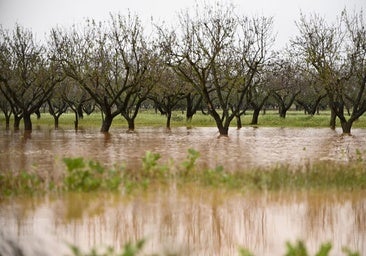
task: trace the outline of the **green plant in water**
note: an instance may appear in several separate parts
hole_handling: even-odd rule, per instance
[[[287,251],[288,252],[284,255],[287,256],[309,256],[309,255],[305,246],[303,242],[301,241],[299,241],[295,244],[294,245],[289,242],[286,243]],[[316,256],[325,256],[329,255],[330,249],[331,251],[332,245],[329,243],[324,243],[326,244],[322,244],[319,250],[315,255]]]
[[[90,161],[86,164],[83,158],[64,158],[63,160],[67,167],[67,172],[64,178],[64,189],[70,191],[82,191],[86,192],[100,189],[109,190],[117,190],[122,182],[121,172],[117,170],[107,170],[102,166],[98,162]]]
[[[300,240],[293,244],[289,242],[286,243],[286,246],[287,250],[285,254],[285,256],[310,256],[305,245],[303,241]],[[328,256],[332,248],[332,244],[330,243],[325,243],[320,246],[320,247],[318,251],[315,255],[316,256]],[[242,256],[254,256],[250,251],[244,248],[239,248],[239,255]],[[343,248],[343,253],[347,256],[360,256],[360,254],[356,252],[353,252],[347,248]]]
[[[188,154],[186,160],[182,162],[182,166],[184,169],[184,175],[186,176],[191,173],[195,166],[195,164],[196,160],[200,157],[200,153],[197,151],[191,148],[188,149]]]
[[[98,250],[94,249],[87,253],[83,253],[78,247],[74,245],[70,246],[73,256],[134,256],[139,255],[142,251],[143,247],[145,244],[145,240],[141,239],[134,243],[128,243],[124,245],[122,252],[116,252],[112,247],[108,247],[105,252],[99,253]],[[293,244],[289,242],[286,243],[286,252],[283,256],[310,256],[305,245],[302,241],[298,241]],[[332,247],[331,243],[325,243],[320,246],[318,251],[314,256],[328,256],[330,252]],[[250,251],[244,248],[240,247],[238,251],[239,256],[255,256]],[[349,256],[360,256],[360,254],[356,252],[353,252],[346,247],[343,251],[344,255]],[[158,255],[157,253],[153,255]]]
[[[46,186],[44,181],[39,175],[22,171],[19,173],[14,175],[14,174],[10,172],[6,173],[0,174],[0,195],[10,196],[16,194],[14,195],[21,194],[32,194],[36,192],[44,191],[46,190]]]
[[[159,153],[154,153],[150,151],[146,151],[145,155],[142,159],[142,173],[145,178],[161,178],[165,176],[168,170],[167,166],[161,165],[158,164],[158,161],[161,157]]]
[[[99,253],[97,249],[93,249],[89,252],[87,253],[83,253],[77,246],[71,245],[70,247],[73,254],[73,256],[135,256],[139,254],[142,250],[145,243],[145,239],[140,239],[142,240],[138,240],[135,244],[133,243],[129,243],[125,244],[122,252],[116,252],[112,247],[108,247],[105,252]]]

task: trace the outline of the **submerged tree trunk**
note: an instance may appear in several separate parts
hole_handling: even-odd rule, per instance
[[[341,119],[341,125],[343,134],[351,134],[351,130],[353,122],[349,120],[350,121],[342,121]]]
[[[56,130],[59,128],[59,118],[60,116],[59,115],[55,115],[54,118],[54,126]]]
[[[79,117],[77,111],[74,111],[75,113],[74,127],[75,131],[78,131]]]
[[[102,126],[100,131],[103,132],[109,132],[109,130],[112,124],[113,118],[111,115],[105,115],[105,116],[102,122]]]
[[[239,131],[242,127],[241,115],[239,113],[236,117],[237,127],[237,128]]]
[[[22,114],[21,116],[14,114],[14,130],[19,130],[20,128],[20,122],[22,118]]]
[[[10,120],[11,114],[6,114],[5,112],[5,129],[8,130],[10,129]]]
[[[133,132],[135,129],[135,124],[134,120],[136,119],[133,118],[130,118],[126,119],[128,123],[128,131]]]
[[[24,112],[23,114],[24,130],[27,131],[32,131],[32,125],[31,118],[31,114],[27,112]]]

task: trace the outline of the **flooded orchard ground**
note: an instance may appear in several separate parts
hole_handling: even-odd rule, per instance
[[[101,245],[111,245],[120,250],[126,242],[146,238],[145,251],[150,252],[163,252],[167,250],[187,255],[238,255],[239,246],[247,248],[257,255],[280,255],[284,253],[286,241],[304,240],[312,253],[324,242],[333,242],[332,255],[340,255],[343,245],[366,255],[366,192],[341,192],[337,191],[321,192],[254,192],[242,193],[226,192],[213,188],[192,187],[178,188],[172,184],[166,187],[151,188],[136,195],[109,194],[99,193],[80,194],[67,193],[61,196],[27,197],[6,199],[0,202],[0,233],[12,235],[20,241],[35,246],[31,240],[39,235],[42,239],[55,240],[58,245],[69,242],[87,249]],[[266,167],[278,164],[288,164],[296,166],[319,160],[328,160],[345,162],[366,156],[366,129],[353,129],[353,136],[342,136],[338,130],[307,128],[244,128],[239,131],[232,129],[228,138],[219,138],[215,128],[176,128],[169,132],[159,128],[139,128],[136,133],[127,133],[123,130],[115,129],[108,135],[102,134],[95,130],[80,131],[39,129],[26,136],[20,132],[0,131],[0,170],[24,170],[41,173],[46,178],[50,175],[58,175],[65,170],[62,157],[82,157],[99,161],[105,165],[124,164],[129,168],[138,168],[146,150],[162,154],[162,163],[172,159],[178,164],[186,157],[188,148],[195,148],[202,155],[197,163],[203,167],[213,168],[221,164],[227,170],[244,170],[256,166]],[[50,240],[46,245],[53,246]]]

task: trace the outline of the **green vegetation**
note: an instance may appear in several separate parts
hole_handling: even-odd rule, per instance
[[[329,127],[330,115],[330,111],[323,111],[316,115],[312,116],[304,114],[303,111],[288,111],[286,118],[280,118],[277,110],[267,110],[265,114],[260,114],[258,126],[263,127],[322,127],[326,128]],[[171,126],[176,127],[188,126],[191,127],[215,127],[215,123],[212,117],[201,113],[197,113],[189,124],[186,121],[185,113],[181,111],[174,111],[172,115]],[[166,120],[166,116],[151,110],[141,110],[138,115],[135,122],[136,128],[149,126],[150,127],[165,127]],[[101,113],[94,112],[88,116],[87,115],[82,119],[78,121],[81,128],[94,128],[99,129],[102,121]],[[35,126],[47,126],[50,128],[54,128],[54,121],[52,116],[47,113],[42,113],[41,118],[36,120],[36,116],[32,116],[32,121]],[[74,129],[74,113],[64,113],[59,120],[59,127],[66,129]],[[122,117],[114,119],[111,132],[113,132],[113,128],[128,128],[127,122]],[[244,126],[250,126],[252,115],[252,111],[247,111],[246,115],[242,116],[242,122]],[[366,118],[362,117],[355,122],[353,127],[358,128],[366,128]],[[4,115],[0,113],[0,123],[4,123],[5,119]],[[232,128],[235,128],[235,122],[232,123]]]
[[[124,246],[123,251],[119,253],[115,251],[112,247],[108,247],[104,252],[100,253],[96,249],[92,249],[89,253],[82,253],[80,249],[75,246],[70,246],[74,256],[133,256],[140,255],[141,252],[145,243],[145,240],[140,240],[135,243],[137,244],[128,243]],[[298,241],[293,244],[289,242],[286,243],[286,252],[283,256],[310,256],[305,245],[303,241]],[[323,243],[320,247],[318,251],[314,256],[327,256],[330,254],[332,247],[331,243]],[[238,256],[255,256],[250,251],[244,248],[239,248]],[[343,252],[345,256],[360,256],[359,252],[353,252],[348,248],[343,248]],[[171,255],[180,255],[178,254],[168,254]]]
[[[16,174],[6,172],[0,173],[0,196],[7,196],[52,191],[81,191],[85,192],[94,191],[113,191],[122,190],[129,193],[137,189],[145,189],[151,184],[166,184],[170,182],[175,182],[180,185],[193,183],[204,186],[218,187],[226,189],[235,189],[240,191],[251,190],[269,190],[273,191],[280,190],[319,189],[342,189],[347,190],[366,189],[366,167],[361,155],[354,161],[344,164],[332,162],[320,162],[303,166],[294,167],[287,165],[281,165],[270,168],[260,168],[232,171],[219,166],[213,169],[196,167],[196,161],[199,157],[199,152],[189,148],[186,160],[179,164],[174,164],[172,160],[165,164],[158,163],[161,155],[148,151],[142,159],[142,164],[140,169],[131,170],[123,167],[117,167],[109,170],[96,161],[86,161],[82,158],[65,158],[64,162],[67,168],[62,181],[45,179],[36,174],[23,172]]]
[[[120,169],[114,170],[107,170],[103,167],[98,162],[90,161],[87,163],[81,158],[65,158],[64,161],[67,167],[67,172],[64,178],[64,189],[68,191],[81,191],[85,192],[99,190],[108,190],[113,191],[118,189],[120,185],[122,180],[121,171]]]
[[[22,194],[32,194],[46,190],[46,185],[44,180],[38,175],[33,173],[29,173],[24,171],[18,173],[14,173],[6,172],[0,173],[0,196],[6,196]]]
[[[141,251],[145,243],[145,240],[140,240],[133,244],[134,243],[129,243],[125,244],[122,252],[116,252],[112,247],[108,247],[105,252],[99,253],[98,250],[94,249],[87,253],[83,253],[78,247],[74,245],[70,246],[73,254],[73,256],[133,256],[138,255]]]

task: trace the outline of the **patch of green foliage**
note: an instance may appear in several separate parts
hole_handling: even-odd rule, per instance
[[[46,191],[46,185],[43,179],[39,175],[32,173],[22,171],[15,174],[11,172],[0,173],[0,195],[9,196],[17,195],[22,194],[32,194]]]
[[[108,247],[105,251],[101,253],[96,249],[92,249],[90,252],[84,253],[76,246],[72,245],[70,247],[74,256],[135,256],[139,254],[142,250],[143,247],[145,243],[145,240],[140,240],[135,243],[129,243],[125,244],[122,252],[116,252],[113,247]]]
[[[99,190],[108,190],[112,191],[118,189],[122,181],[121,169],[113,170],[107,170],[98,162],[90,161],[86,163],[83,158],[64,158],[63,160],[66,165],[67,169],[66,174],[64,178],[64,189],[68,191],[81,191],[85,192]]]
[[[124,247],[122,252],[116,252],[112,247],[108,247],[104,252],[100,253],[97,249],[93,249],[89,252],[83,254],[80,249],[76,246],[71,246],[73,256],[133,256],[140,255],[141,252],[146,241],[142,239],[137,241],[136,243],[127,243]],[[310,256],[306,247],[303,241],[298,241],[293,244],[289,242],[286,243],[286,251],[284,256]],[[332,247],[332,243],[325,243],[320,246],[318,251],[314,256],[327,256],[330,254]],[[242,248],[240,246],[238,253],[239,256],[255,256],[248,249]],[[345,256],[360,256],[359,252],[353,252],[348,248],[343,248],[343,252]],[[179,255],[178,253],[172,255]],[[158,255],[157,253],[153,255]]]
[[[122,190],[129,193],[138,188],[146,189],[151,184],[167,184],[173,182],[180,184],[192,183],[204,186],[218,187],[226,189],[247,190],[288,190],[311,189],[328,190],[326,189],[361,190],[366,189],[366,166],[360,151],[356,160],[343,164],[335,162],[319,162],[296,167],[288,165],[282,165],[266,168],[257,168],[237,171],[225,170],[222,165],[212,169],[199,167],[196,162],[201,153],[193,149],[188,149],[187,158],[180,163],[175,165],[171,159],[166,164],[158,162],[162,159],[160,154],[149,151],[142,157],[141,168],[132,170],[121,167],[107,168],[95,161],[87,161],[82,158],[67,158],[63,159],[66,169],[62,182],[54,180],[47,181],[36,174],[24,172],[15,175],[9,172],[0,173],[0,196],[8,196],[22,194],[31,194],[36,192],[55,191],[80,191],[85,192],[102,190],[103,191],[113,191]]]

